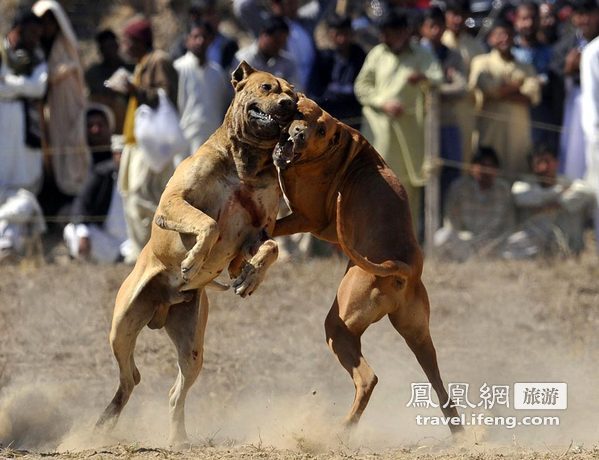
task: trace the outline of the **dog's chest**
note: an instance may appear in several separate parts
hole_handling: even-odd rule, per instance
[[[254,187],[243,184],[239,184],[232,187],[228,192],[226,202],[221,208],[216,219],[222,232],[234,238],[261,230],[269,224],[276,216],[279,196],[275,185],[264,187]]]

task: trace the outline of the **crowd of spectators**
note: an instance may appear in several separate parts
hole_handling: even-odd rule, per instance
[[[19,10],[0,46],[0,261],[25,256],[29,242],[47,230],[61,234],[72,258],[103,262],[134,261],[148,239],[152,218],[161,194],[177,163],[195,152],[221,123],[233,95],[229,75],[241,60],[286,79],[332,114],[363,133],[406,186],[417,233],[423,235],[423,188],[428,182],[424,158],[428,96],[438,94],[440,170],[433,180],[439,180],[443,224],[433,242],[442,256],[462,261],[474,255],[519,258],[558,253],[577,254],[583,249],[583,231],[594,223],[599,237],[599,214],[596,197],[599,189],[599,12],[598,0],[514,0],[510,3],[496,2],[486,21],[472,21],[469,0],[390,0],[386,2],[334,2],[330,0],[233,0],[228,13],[251,39],[247,45],[222,32],[221,5],[214,0],[191,0],[184,32],[165,50],[156,49],[151,22],[147,18],[133,17],[122,30],[101,29],[95,34],[100,60],[83,69],[76,36],[65,9],[56,0],[38,0],[31,9]],[[156,108],[163,93],[177,110],[188,147],[165,165],[156,165],[135,138],[135,112],[141,104]]]

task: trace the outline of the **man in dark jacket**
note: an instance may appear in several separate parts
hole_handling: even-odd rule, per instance
[[[355,128],[359,128],[361,115],[361,107],[354,94],[354,82],[364,62],[365,54],[361,47],[353,42],[352,35],[351,19],[347,17],[334,15],[326,21],[333,48],[319,50],[309,79],[308,94],[313,99],[330,114]]]

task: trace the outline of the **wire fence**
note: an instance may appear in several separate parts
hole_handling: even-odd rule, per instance
[[[432,102],[439,95],[433,91],[427,91],[427,107],[425,111],[426,121],[425,142],[428,150],[434,150],[425,154],[425,160],[421,168],[416,168],[409,154],[403,156],[409,179],[412,185],[422,187],[430,187],[433,182],[438,182],[438,177],[442,168],[451,168],[466,172],[470,171],[471,166],[469,162],[444,159],[439,156],[439,139],[431,143],[432,135],[431,130],[439,131],[439,115],[440,105],[438,101]],[[484,110],[479,110],[474,114],[478,118],[493,120],[499,123],[508,123],[513,124],[518,122],[504,115]],[[82,153],[81,147],[55,149],[45,145],[42,149],[44,156],[78,154]],[[531,121],[528,127],[559,133],[564,131],[562,126],[553,124]],[[72,222],[75,216],[69,215],[44,215],[45,222],[59,224]],[[486,168],[479,166],[485,172],[492,172],[498,176],[512,181],[522,175],[499,169],[491,168]],[[101,223],[106,219],[107,215],[77,215],[76,220],[91,223]],[[402,151],[408,151],[408,145],[402,132],[397,125],[393,125],[393,133],[399,140]],[[112,144],[88,146],[89,153],[104,153],[112,151]],[[343,118],[341,121],[349,125],[357,125],[363,122],[362,117]],[[402,116],[414,115],[422,110],[415,106],[404,109]],[[440,197],[438,197],[439,190],[434,190],[438,198],[433,198],[429,192],[426,202],[428,207],[432,201],[437,202],[433,207],[437,208]],[[435,230],[438,226],[438,222],[431,222],[426,226]],[[431,213],[436,215],[436,210]],[[440,136],[437,131],[436,136]]]

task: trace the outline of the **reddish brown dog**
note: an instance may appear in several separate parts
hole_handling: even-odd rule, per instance
[[[387,315],[392,325],[404,338],[424,370],[442,405],[448,402],[448,395],[443,385],[429,328],[430,307],[427,292],[421,280],[423,257],[413,231],[406,191],[380,156],[359,132],[333,118],[310,99],[299,96],[298,115],[282,138],[273,155],[282,188],[293,214],[277,221],[273,235],[279,236],[308,231],[320,239],[339,244],[350,260],[325,324],[327,343],[342,365],[351,374],[355,387],[355,400],[345,421],[349,424],[356,424],[365,408],[378,379],[361,352],[361,337],[368,326]],[[453,417],[459,415],[450,400],[443,410],[445,416]],[[462,431],[460,424],[449,424],[452,432]]]

